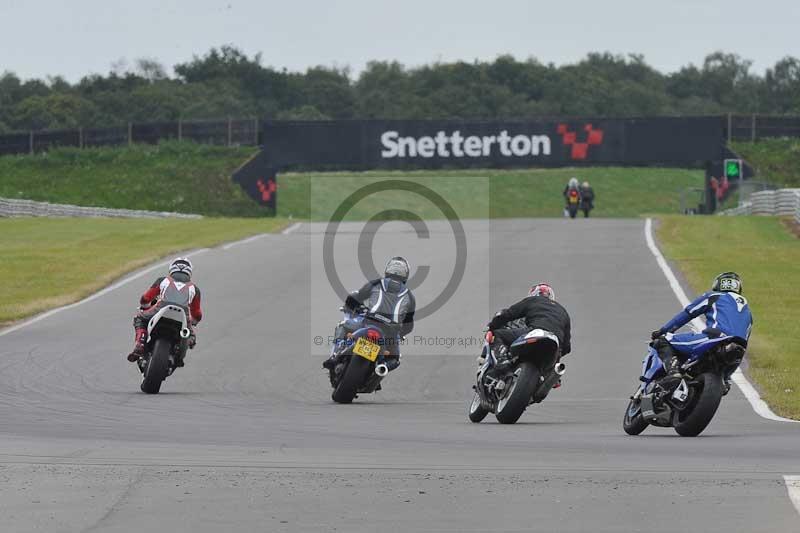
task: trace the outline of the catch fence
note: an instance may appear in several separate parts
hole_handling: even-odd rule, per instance
[[[184,121],[141,123],[131,123],[120,127],[98,128],[81,128],[69,130],[46,130],[0,135],[0,155],[41,153],[56,147],[75,147],[79,148],[130,145],[137,143],[156,144],[163,140],[190,140],[198,143],[225,146],[254,146],[259,145],[260,121],[254,118],[200,121]]]

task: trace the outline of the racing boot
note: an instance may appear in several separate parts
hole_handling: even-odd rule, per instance
[[[680,372],[680,362],[676,356],[673,348],[669,342],[663,336],[658,338],[653,342],[653,346],[656,350],[664,366],[665,372],[670,381],[675,379],[679,380],[683,377]]]
[[[493,370],[496,375],[500,375],[512,366],[508,349],[503,343],[498,340],[493,346],[493,349],[497,363]]]
[[[147,334],[147,330],[144,328],[136,328],[135,333],[135,345],[133,350],[127,357],[128,362],[135,362],[141,358],[145,352],[145,342]]]

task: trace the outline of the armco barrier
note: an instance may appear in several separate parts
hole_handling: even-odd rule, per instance
[[[776,191],[770,191],[763,191],[755,193],[751,195],[752,209],[752,214],[757,215],[774,215],[776,211],[775,199]]]
[[[755,215],[778,216],[793,216],[796,222],[800,223],[800,188],[795,188],[791,189],[786,189],[763,191],[758,192],[751,195],[750,200],[735,208],[727,209],[718,214],[723,215]]]
[[[166,212],[88,207],[23,200],[0,198],[0,217],[98,217],[121,218],[181,218],[200,219],[202,215]]]

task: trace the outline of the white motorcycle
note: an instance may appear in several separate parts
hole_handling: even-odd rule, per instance
[[[164,380],[173,373],[176,368],[183,366],[183,362],[188,346],[188,341],[192,333],[189,324],[188,302],[182,293],[178,291],[172,291],[170,297],[158,301],[155,306],[157,310],[148,322],[146,343],[144,355],[138,360],[138,365],[143,375],[141,390],[148,394],[157,394]]]

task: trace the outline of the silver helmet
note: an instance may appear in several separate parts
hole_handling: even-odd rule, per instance
[[[400,280],[405,283],[409,279],[410,269],[409,264],[405,258],[398,256],[390,258],[386,264],[384,274],[385,276]]]

